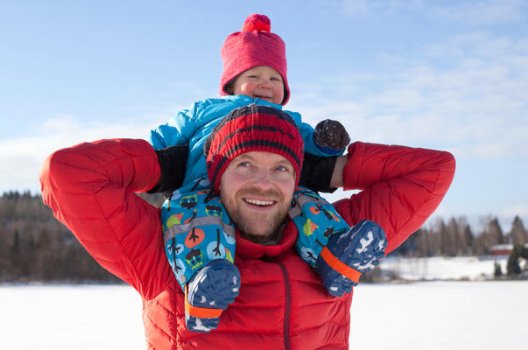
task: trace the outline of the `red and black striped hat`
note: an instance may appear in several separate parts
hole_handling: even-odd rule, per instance
[[[208,176],[215,191],[219,192],[220,178],[232,160],[241,154],[253,151],[269,152],[281,155],[291,163],[295,171],[296,177],[296,185],[298,184],[302,167],[304,148],[302,137],[292,118],[282,111],[271,107],[252,104],[247,106],[236,109],[226,116],[216,127],[206,142],[204,151],[206,155]]]

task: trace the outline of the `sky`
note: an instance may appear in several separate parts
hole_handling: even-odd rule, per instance
[[[452,152],[457,160],[457,171],[451,188],[434,217],[468,217],[470,221],[491,216],[499,217],[505,230],[509,230],[514,216],[519,214],[528,225],[528,185],[524,179],[528,170],[528,0],[429,1],[413,0],[349,0],[193,1],[163,0],[153,1],[52,0],[48,1],[4,0],[0,4],[0,193],[11,190],[40,192],[38,174],[43,161],[54,150],[84,141],[115,137],[148,138],[150,130],[165,122],[178,110],[189,106],[196,100],[217,96],[221,70],[220,49],[226,36],[241,29],[244,19],[251,13],[267,14],[271,19],[271,29],[286,41],[291,99],[284,108],[302,113],[303,120],[313,125],[326,118],[339,120],[346,126],[352,140],[440,149]],[[334,200],[346,194],[339,192],[328,198]]]

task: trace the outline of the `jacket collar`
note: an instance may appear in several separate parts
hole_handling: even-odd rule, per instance
[[[251,241],[241,236],[237,230],[237,243],[236,254],[243,258],[258,259],[265,257],[273,258],[282,255],[293,247],[297,238],[297,230],[293,221],[289,220],[284,228],[282,239],[277,244],[267,245],[262,245]]]

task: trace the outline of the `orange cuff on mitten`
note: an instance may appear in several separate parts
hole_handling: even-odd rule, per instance
[[[188,301],[186,297],[185,298],[185,310],[187,315],[198,318],[219,318],[220,316],[224,310],[222,309],[205,308],[192,306]]]
[[[342,262],[336,257],[332,253],[327,247],[324,247],[320,254],[324,261],[333,269],[342,275],[346,277],[357,284],[362,273],[358,271]]]

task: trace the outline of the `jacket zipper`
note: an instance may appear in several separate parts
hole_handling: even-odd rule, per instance
[[[285,308],[283,329],[284,337],[284,350],[291,350],[290,337],[290,328],[291,306],[291,289],[288,272],[286,268],[283,264],[279,262],[279,265],[283,274],[285,290]]]

